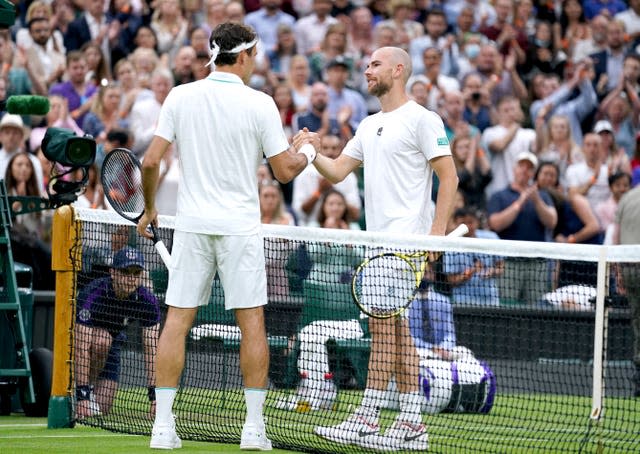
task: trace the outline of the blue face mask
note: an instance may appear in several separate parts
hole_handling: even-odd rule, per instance
[[[472,59],[476,58],[479,54],[480,50],[480,45],[475,43],[470,43],[465,46],[464,51],[468,59]]]

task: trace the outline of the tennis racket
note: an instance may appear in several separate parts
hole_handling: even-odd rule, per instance
[[[357,268],[352,278],[352,295],[355,302],[362,312],[372,317],[382,319],[394,317],[402,313],[413,301],[429,264],[429,251],[420,251],[414,253],[384,252],[364,260]],[[453,237],[460,237],[468,233],[468,226],[462,224],[446,236]]]
[[[102,166],[101,179],[105,195],[109,203],[117,213],[125,219],[137,224],[144,213],[144,197],[142,185],[142,176],[141,165],[137,158],[128,150],[124,148],[116,148],[107,154]],[[170,265],[171,257],[165,245],[159,237],[153,224],[150,224],[154,245],[166,266]]]

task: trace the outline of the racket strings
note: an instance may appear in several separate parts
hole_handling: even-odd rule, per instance
[[[113,151],[114,155],[104,161],[102,174],[104,190],[108,200],[114,209],[122,215],[129,213],[135,217],[144,211],[144,197],[141,182],[141,171],[139,166],[131,159],[130,155]]]
[[[372,315],[378,315],[382,316],[401,312],[413,298],[417,288],[416,275],[416,269],[413,264],[404,258],[390,254],[373,258],[358,270],[355,282],[354,293],[357,301],[364,311]]]

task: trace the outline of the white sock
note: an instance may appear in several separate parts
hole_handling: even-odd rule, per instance
[[[420,391],[416,391],[408,393],[399,393],[399,401],[400,413],[398,418],[414,424],[418,424],[422,422],[421,408],[422,398]]]
[[[156,413],[154,425],[158,426],[167,425],[173,425],[174,423],[172,408],[177,391],[177,388],[160,387],[156,389]]]
[[[260,426],[264,426],[263,409],[267,391],[266,389],[252,388],[245,388],[244,391],[246,405],[247,409],[246,422],[248,424],[255,424]]]
[[[378,423],[381,404],[386,396],[386,390],[380,390],[368,388],[365,389],[363,398],[358,411],[360,414],[372,420],[372,422]]]

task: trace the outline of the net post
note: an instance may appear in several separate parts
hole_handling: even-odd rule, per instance
[[[605,332],[606,328],[605,323],[605,300],[608,287],[608,269],[607,265],[608,249],[606,246],[601,246],[598,260],[595,317],[594,338],[593,371],[592,406],[590,417],[592,421],[596,423],[600,422],[602,415],[604,374],[603,369],[605,341]]]
[[[48,428],[68,428],[74,426],[72,411],[72,404],[69,391],[72,373],[71,368],[73,329],[73,318],[75,295],[75,283],[74,262],[80,259],[80,249],[77,245],[77,232],[74,219],[74,209],[70,206],[63,206],[55,211],[53,220],[52,237],[52,269],[56,274],[56,287],[54,325],[54,355],[52,378],[52,386],[48,412]]]

